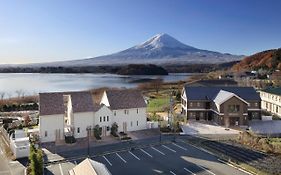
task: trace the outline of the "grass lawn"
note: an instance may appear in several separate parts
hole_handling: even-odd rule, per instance
[[[165,109],[164,108],[169,106],[169,98],[167,97],[157,97],[159,98],[151,99],[150,99],[148,104],[147,111],[150,112],[161,112]]]

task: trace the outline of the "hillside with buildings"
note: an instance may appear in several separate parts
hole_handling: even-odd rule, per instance
[[[272,70],[281,69],[281,49],[279,48],[280,49],[275,49],[263,51],[250,56],[246,57],[238,63],[233,66],[232,69],[234,71],[248,71],[257,70],[261,68],[264,69],[268,70]]]

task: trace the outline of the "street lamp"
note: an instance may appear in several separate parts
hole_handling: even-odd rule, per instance
[[[88,139],[88,143],[87,154],[89,158],[90,156],[90,136],[91,126],[89,126],[85,129],[87,130]]]

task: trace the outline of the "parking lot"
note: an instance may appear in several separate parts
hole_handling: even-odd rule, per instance
[[[92,159],[102,163],[106,165],[106,166],[112,174],[135,174],[133,175],[141,174],[139,175],[148,174],[166,174],[177,175],[182,174],[215,175],[222,175],[226,174],[231,175],[248,174],[224,163],[214,156],[190,145],[186,143],[178,141],[179,142],[172,142],[160,145],[157,145],[140,148],[118,152],[113,152],[108,154],[97,156],[91,157]],[[69,169],[73,168],[77,164],[83,161],[78,159],[67,162],[48,165],[45,170],[45,174],[54,174],[63,175],[67,174]]]

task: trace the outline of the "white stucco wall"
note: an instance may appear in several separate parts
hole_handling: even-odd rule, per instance
[[[79,113],[74,113],[73,116],[74,122],[73,120],[74,126],[74,137],[76,138],[80,138],[87,137],[87,130],[86,130],[89,126],[93,127],[94,119],[94,112],[83,112]],[[78,128],[80,128],[80,132],[78,134]]]
[[[59,114],[57,115],[50,115],[40,116],[39,119],[39,127],[41,142],[54,142],[56,139],[56,131],[59,132],[60,132],[60,139],[63,140],[64,138],[64,132],[63,134],[64,128],[64,118],[63,114]],[[45,131],[47,131],[47,135],[45,138]]]
[[[146,108],[133,108],[131,109],[125,109],[117,110],[113,110],[113,119],[118,125],[118,130],[119,132],[124,131],[123,123],[127,123],[127,131],[132,131],[146,129],[146,119],[147,121],[146,112]],[[127,114],[125,114],[124,110],[128,110],[130,112]],[[116,112],[116,116],[115,117],[114,112]],[[137,114],[137,109],[138,109],[138,113]]]
[[[101,108],[96,112],[95,111],[94,126],[97,125],[99,125],[101,127],[105,130],[105,133],[106,135],[110,135],[110,130],[108,131],[107,132],[106,127],[110,126],[108,127],[112,128],[111,127],[114,122],[112,115],[113,115],[112,111],[106,106],[104,106]],[[107,115],[109,120],[107,122]],[[100,122],[100,116],[102,120]],[[104,118],[105,116],[105,120],[104,122]]]

